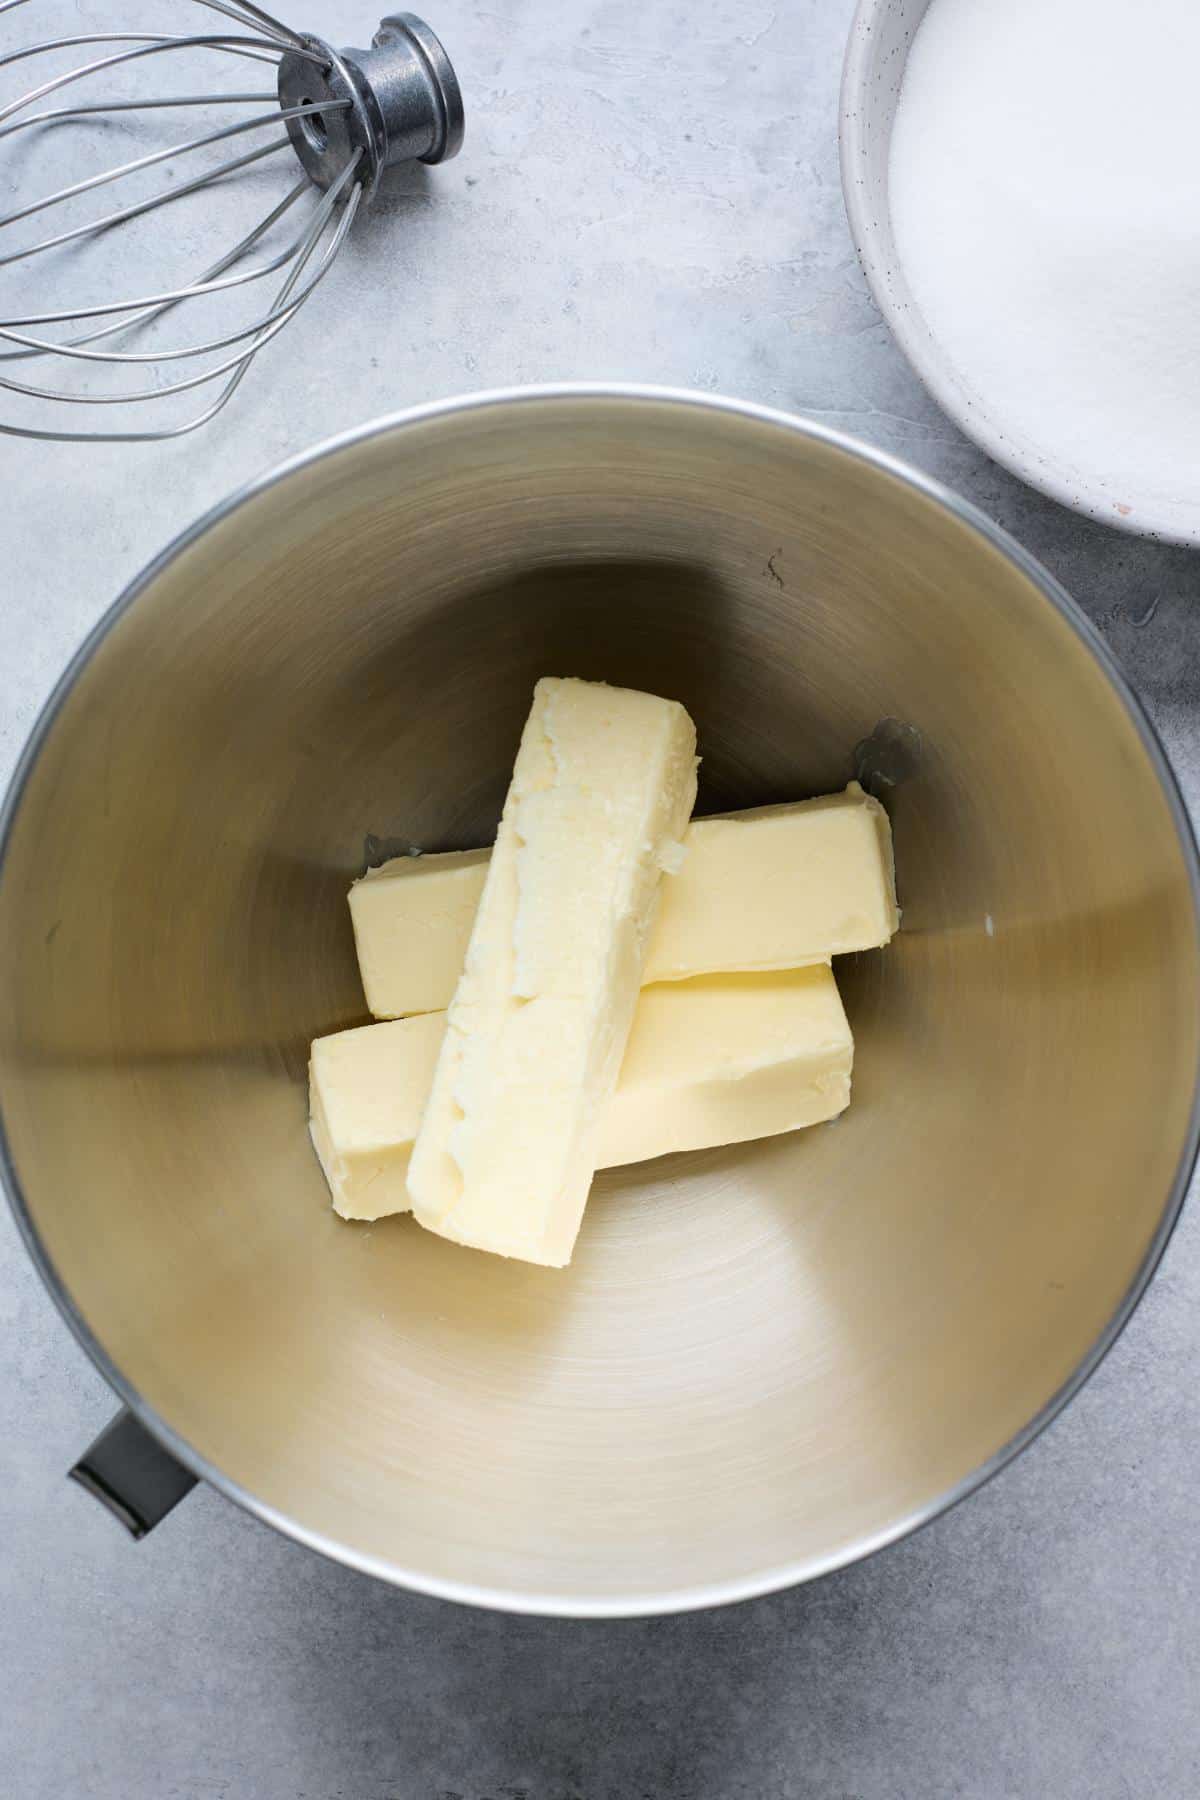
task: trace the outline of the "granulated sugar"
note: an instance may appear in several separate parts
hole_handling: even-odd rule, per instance
[[[1136,525],[1139,513],[1178,509],[1179,526],[1200,524],[1200,0],[933,0],[910,51],[893,130],[889,176],[891,213],[898,257],[915,301],[970,397],[1016,451],[1053,465],[1064,480],[1103,484],[1115,516]]]

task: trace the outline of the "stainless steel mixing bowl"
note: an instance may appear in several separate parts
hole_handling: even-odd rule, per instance
[[[819,1575],[894,1540],[973,1487],[1032,1437],[1092,1369],[1135,1305],[1173,1225],[1196,1144],[1198,931],[1196,855],[1169,771],[1144,719],[1089,626],[1044,571],[984,519],[909,470],[800,420],[656,391],[570,390],[483,398],[382,422],[298,460],[206,518],[136,581],[75,660],[36,733],[10,798],[0,884],[0,1095],[12,1193],[30,1248],[84,1343],[140,1418],[197,1472],[288,1533],[367,1571],[434,1592],[519,1609],[594,1615],[685,1608]],[[400,1219],[361,1229],[335,1220],[305,1134],[307,1041],[363,1018],[344,891],[370,850],[481,844],[492,832],[535,677],[554,670],[676,695],[698,722],[706,806],[744,805],[834,789],[858,768],[888,800],[905,925],[890,949],[838,965],[858,1044],[854,1105],[837,1125],[602,1175],[571,1267],[560,1273],[467,1253]]]

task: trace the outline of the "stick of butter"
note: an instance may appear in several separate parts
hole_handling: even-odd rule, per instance
[[[683,867],[663,883],[658,920],[652,932],[643,982],[683,979],[707,972],[798,967],[885,944],[898,927],[890,827],[884,808],[853,782],[842,794],[693,821],[685,834]],[[356,881],[348,894],[367,1005],[375,1017],[390,1018],[448,1007],[459,977],[491,852],[477,850],[395,858]]]
[[[783,1133],[833,1118],[849,1105],[854,1042],[834,977],[827,963],[799,969],[760,973],[710,975],[683,982],[660,983],[642,989],[616,1092],[605,1114],[600,1167],[640,1161],[673,1151],[707,1148]]]
[[[310,1135],[330,1188],[335,1210],[346,1219],[371,1220],[410,1209],[407,1175],[412,1148],[432,1082],[445,1031],[446,1013],[434,1012],[343,1031],[312,1042],[309,1067]]]
[[[349,900],[359,966],[368,1008],[378,1018],[395,1018],[410,1014],[446,1010],[457,986],[491,857],[490,849],[401,856],[373,869],[351,886]]]
[[[616,1089],[604,1112],[599,1141],[598,1168],[786,1132],[834,1117],[849,1104],[853,1040],[832,973],[820,965],[781,973],[715,976],[642,989]],[[373,1219],[409,1209],[406,1172],[444,1036],[445,1013],[433,1013],[352,1029],[313,1042],[310,1069],[311,1133],[339,1215],[349,1219]]]
[[[430,1092],[411,1158],[407,1181],[417,1219],[423,1226],[467,1245],[554,1266],[568,1263],[597,1161],[601,1117],[618,1077],[633,1019],[663,868],[676,859],[696,795],[695,729],[682,705],[650,695],[576,680],[544,679],[537,684]]]
[[[799,966],[886,944],[899,927],[890,825],[883,807],[853,782],[843,793],[693,821],[685,839],[686,855],[678,877],[665,884],[660,914],[645,971],[646,982],[685,979],[697,974],[723,970],[772,970]]]

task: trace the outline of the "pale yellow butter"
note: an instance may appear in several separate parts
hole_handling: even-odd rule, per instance
[[[684,709],[673,701],[598,684],[548,678],[537,684],[433,1081],[411,1158],[407,1182],[416,1218],[425,1227],[467,1245],[558,1267],[569,1260],[597,1160],[601,1116],[614,1090],[632,1022],[663,869],[687,826],[696,791],[695,730]]]
[[[833,974],[826,963],[767,974],[714,975],[642,988],[617,1088],[603,1121],[600,1167],[640,1161],[674,1151],[695,1150],[769,1136],[829,1120],[849,1104],[854,1042]]]
[[[833,976],[827,965],[772,974],[715,976],[642,989],[616,1089],[604,1111],[598,1146],[599,1168],[785,1132],[835,1117],[848,1105],[854,1044]],[[339,1214],[351,1219],[374,1219],[409,1208],[405,1176],[444,1035],[445,1015],[438,1012],[354,1029],[314,1042],[310,1070],[312,1133]]]
[[[488,849],[419,856],[402,856],[372,870],[350,887],[349,900],[359,964],[368,1009],[376,1016],[387,1018],[446,1009],[457,985],[490,860]]]
[[[345,1031],[313,1041],[309,1063],[310,1135],[330,1188],[335,1210],[347,1219],[371,1220],[410,1209],[407,1176],[412,1147],[429,1092],[445,1030],[445,1012],[433,1012]]]
[[[681,979],[716,970],[770,970],[800,966],[886,944],[899,926],[890,825],[884,808],[853,782],[843,793],[693,821],[685,839],[686,854],[678,875],[664,885],[660,914],[643,978],[648,982]]]
[[[890,827],[884,809],[854,782],[844,792],[814,800],[693,821],[685,834],[682,864],[663,883],[658,920],[651,935],[643,982],[683,979],[706,972],[798,967],[887,943],[898,927]],[[388,1018],[447,1007],[461,971],[476,907],[483,888],[491,852],[485,850],[395,858],[353,885],[350,903],[368,1007],[378,1017]]]

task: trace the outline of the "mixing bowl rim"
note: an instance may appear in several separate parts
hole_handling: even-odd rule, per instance
[[[1143,505],[1125,516],[1117,510],[1117,499],[1107,490],[1081,477],[1075,479],[1019,449],[972,399],[914,299],[903,305],[893,291],[886,272],[898,262],[893,241],[891,258],[884,254],[883,230],[866,201],[866,120],[877,110],[867,76],[870,52],[878,24],[894,0],[858,0],[847,41],[839,95],[839,157],[844,206],[858,260],[875,304],[909,364],[937,405],[970,440],[1019,480],[1079,514],[1124,533],[1162,543],[1194,547],[1200,544],[1200,524],[1182,525],[1175,516]],[[897,93],[916,34],[914,30],[905,47]]]
[[[1190,1120],[1181,1155],[1156,1231],[1116,1310],[1077,1367],[1028,1423],[978,1467],[930,1503],[842,1551],[703,1584],[616,1596],[526,1592],[431,1576],[312,1531],[237,1483],[190,1445],[145,1401],[104,1349],[66,1288],[34,1223],[15,1168],[0,1095],[0,1174],[22,1241],[55,1304],[94,1365],[140,1423],[186,1467],[244,1510],[295,1541],[335,1561],[390,1583],[440,1598],[508,1612],[543,1616],[613,1618],[679,1613],[758,1597],[837,1572],[867,1558],[927,1525],[991,1480],[1037,1438],[1085,1384],[1124,1330],[1162,1258],[1180,1214],[1200,1147],[1200,1070],[1197,1066]],[[944,509],[1017,568],[1058,612],[1105,673],[1142,743],[1174,821],[1192,895],[1194,924],[1200,941],[1200,854],[1178,783],[1154,726],[1099,633],[1057,580],[1011,536],[971,503],[905,462],[833,429],[785,411],[696,391],[655,385],[578,382],[497,389],[426,403],[369,421],[327,439],[241,485],[172,539],[126,586],[78,647],[44,704],[22,749],[0,811],[0,882],[25,788],[64,704],[100,644],[136,601],[180,555],[229,516],[301,471],[360,443],[443,418],[502,407],[586,401],[663,405],[715,412],[817,441],[879,471]]]

